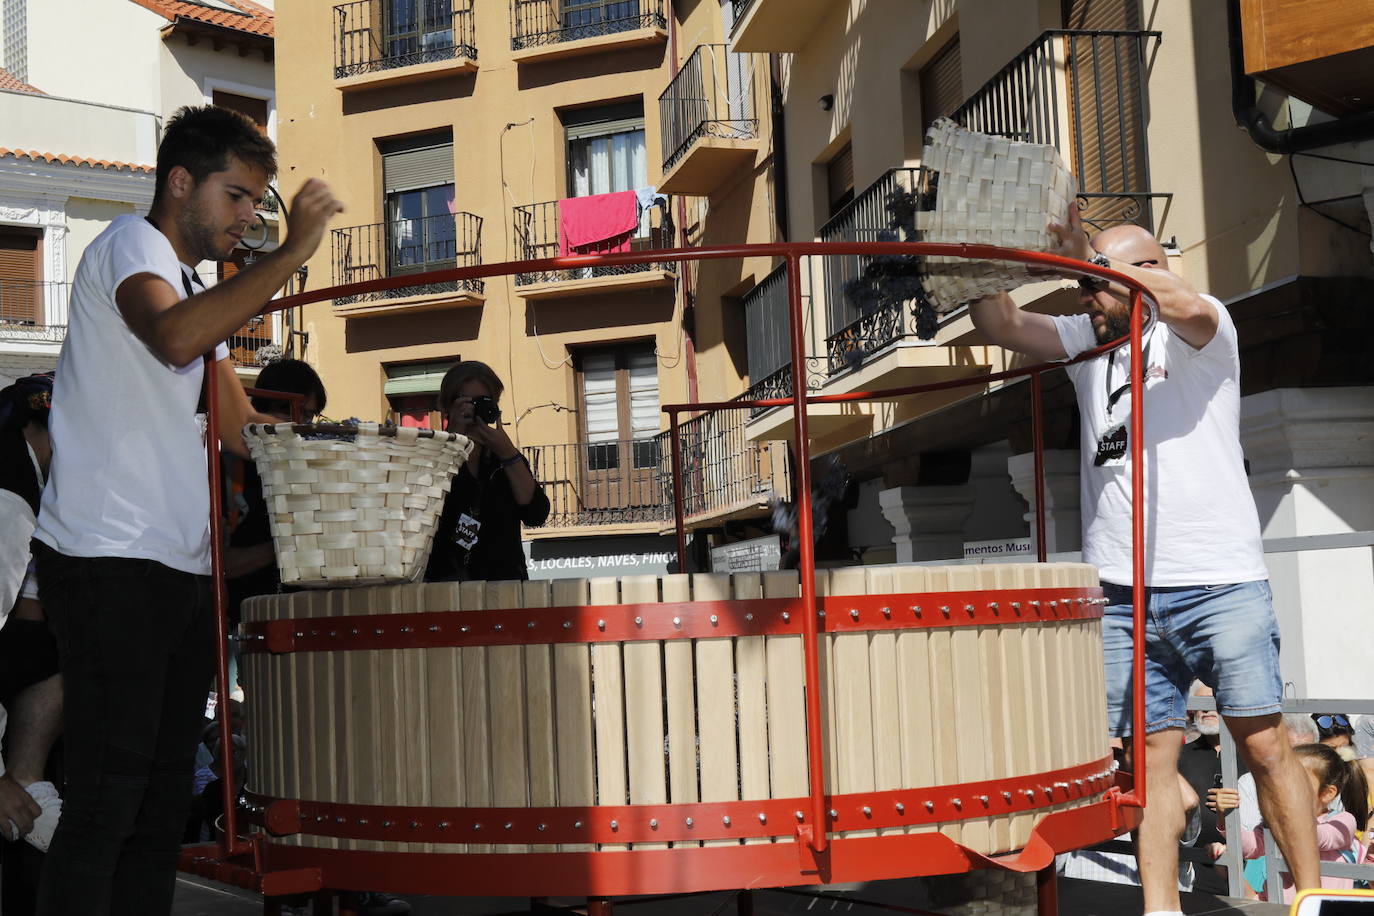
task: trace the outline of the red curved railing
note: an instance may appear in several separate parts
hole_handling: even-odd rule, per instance
[[[1144,392],[1141,352],[1145,302],[1156,315],[1158,304],[1146,287],[1124,274],[1070,258],[994,246],[952,243],[837,243],[801,242],[737,245],[564,257],[439,270],[328,287],[271,301],[261,314],[337,298],[425,284],[585,267],[626,265],[647,262],[683,262],[750,257],[779,257],[787,264],[793,388],[793,397],[667,405],[673,449],[674,508],[680,567],[685,569],[685,536],[681,482],[681,438],[678,422],[679,413],[781,406],[794,406],[796,434],[796,481],[801,600],[804,608],[817,608],[807,405],[881,399],[1029,376],[1032,384],[1037,560],[1046,560],[1041,385],[1041,373],[1129,345],[1131,389],[1137,401],[1131,412],[1133,625],[1132,734],[1141,734],[1144,726],[1144,604],[1143,417],[1138,403]],[[860,256],[891,255],[941,256],[1031,264],[1046,269],[1046,275],[1088,276],[1113,281],[1130,291],[1130,329],[1129,336],[1086,352],[1067,363],[1046,363],[970,378],[896,388],[838,394],[809,394],[805,384],[806,341],[801,293],[800,258],[825,255]],[[804,613],[804,666],[811,823],[822,828],[801,837],[818,855],[828,847],[820,698],[816,685],[820,684],[817,614]],[[227,609],[222,550],[222,502],[219,484],[219,409],[216,379],[207,353],[209,478],[211,493],[211,552],[217,631],[227,631]],[[229,768],[223,781],[224,811],[222,846],[224,858],[261,850],[237,834],[237,788]],[[1114,797],[1116,806],[1146,806],[1146,755],[1135,755],[1132,790]],[[221,698],[229,697],[227,650],[222,638],[217,648],[217,689]],[[217,708],[222,746],[232,747],[227,699]]]

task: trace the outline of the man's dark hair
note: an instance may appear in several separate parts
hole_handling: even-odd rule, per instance
[[[213,173],[228,170],[231,156],[264,171],[269,179],[277,175],[276,146],[259,129],[253,121],[239,112],[214,106],[193,107],[187,106],[178,109],[166,125],[164,135],[159,147],[156,166],[155,199],[161,198],[170,172],[176,165],[185,168],[198,183]]]
[[[298,359],[282,359],[271,363],[261,370],[254,386],[259,389],[314,397],[320,414],[324,412],[326,405],[326,393],[321,378],[310,365]],[[284,413],[289,412],[289,403],[274,398],[254,396],[251,403],[254,409],[259,412]]]

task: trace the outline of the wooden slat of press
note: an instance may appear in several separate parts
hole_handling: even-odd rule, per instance
[[[954,717],[960,781],[982,781],[989,778],[987,705],[983,693],[984,679],[980,652],[978,627],[955,627],[951,636],[955,690]],[[991,852],[991,818],[973,818],[962,823],[962,844],[984,854]],[[956,591],[973,591],[980,587],[981,574],[978,565],[949,566],[949,586]],[[978,799],[962,799],[966,811],[979,809],[982,805]],[[956,603],[951,609],[951,615],[956,619],[965,612],[964,603]]]
[[[1046,680],[1047,713],[1056,726],[1053,731],[1045,733],[1051,736],[1049,766],[1052,770],[1067,766],[1072,762],[1070,753],[1079,724],[1072,721],[1074,709],[1068,694],[1069,676],[1065,666],[1070,662],[1066,654],[1065,635],[1061,623],[1047,622],[1042,627]],[[1052,588],[1056,583],[1055,564],[1039,564],[1036,570],[1038,588]],[[1041,607],[1048,617],[1048,601]]]
[[[529,781],[529,805],[536,807],[547,807],[557,805],[557,780],[554,735],[554,718],[552,646],[548,644],[531,644],[522,648],[525,680],[525,715],[527,731],[527,754]],[[545,608],[551,606],[551,590],[549,581],[529,581],[521,584],[521,605],[526,608]],[[536,844],[531,847],[532,852],[553,852],[557,848],[552,844]]]
[[[524,807],[529,805],[528,743],[524,716],[525,702],[523,649],[518,646],[489,647],[488,658],[489,715],[491,735],[492,804],[502,807]],[[525,627],[521,614],[521,581],[497,581],[487,583],[486,606],[488,610],[509,611],[509,628]],[[493,847],[496,852],[522,853],[529,850],[528,845],[503,844]]]
[[[492,806],[491,743],[488,691],[488,653],[486,647],[476,646],[461,648],[463,719],[464,732],[462,744],[464,755],[463,770],[465,805],[475,807]],[[486,582],[477,581],[460,583],[459,613],[485,609]],[[473,843],[468,846],[469,853],[485,853],[494,851],[489,843]]]
[[[1044,772],[1050,768],[1052,736],[1049,732],[1050,711],[1045,668],[1044,639],[1043,625],[1036,623],[1027,623],[1022,627],[1023,673],[1025,680],[1026,713],[1030,743],[1032,772]],[[1019,587],[1026,589],[1038,587],[1038,564],[1018,564]],[[1032,620],[1031,608],[1023,603],[1023,614]]]
[[[352,804],[369,805],[380,804],[378,785],[381,769],[382,737],[378,691],[379,650],[344,652],[347,685],[346,722],[345,733],[347,737],[345,770],[348,776],[346,787],[347,801]],[[346,590],[345,607],[349,617],[369,614],[373,601],[371,588],[354,588]],[[359,840],[346,843],[346,848],[371,851],[381,850],[384,846],[378,841]]]
[[[558,806],[587,806],[595,803],[595,782],[590,655],[588,646],[581,644],[556,645],[553,649],[556,758]],[[554,607],[582,607],[588,605],[588,579],[560,579],[552,582],[552,599]],[[561,844],[558,851],[573,852],[592,851],[592,844]]]
[[[869,645],[870,634],[866,632],[846,632],[834,636],[832,677],[835,685],[834,702],[836,725],[834,754],[837,766],[837,792],[844,794],[873,792],[875,787],[873,705]],[[831,570],[830,596],[861,595],[866,593],[866,572],[860,568]],[[841,822],[836,825],[847,837],[874,836],[873,830],[853,830],[854,825]],[[849,617],[849,610],[833,606],[828,614]]]
[[[930,657],[930,631],[922,628],[902,631],[897,636],[898,713],[900,722],[900,746],[903,787],[921,788],[936,785],[935,773],[934,746],[931,738],[934,726],[932,703],[933,684]],[[929,589],[928,569],[917,566],[901,566],[893,570],[893,588],[896,593],[921,593]],[[893,609],[905,620],[915,619],[908,601],[903,607]],[[936,829],[933,824],[910,828],[909,832],[929,832]],[[923,606],[922,613],[929,610]]]
[[[838,734],[834,650],[834,636],[823,632],[824,618],[818,618],[819,633],[818,644],[822,733],[822,757],[824,765],[824,787],[828,794],[839,793],[837,753],[836,743]],[[828,570],[817,570],[815,574],[815,593],[818,599],[830,595],[831,575]]]
[[[290,799],[300,798],[302,783],[302,750],[300,738],[301,698],[298,692],[299,672],[303,664],[301,653],[287,653],[276,668],[276,687],[280,698],[282,756],[281,785],[282,795]],[[285,596],[278,606],[277,618],[293,619],[300,614],[301,592]],[[302,836],[297,834],[285,839],[292,845],[303,845]]]
[[[696,681],[699,737],[700,779],[700,797],[703,802],[735,801],[739,799],[733,650],[732,641],[729,637],[696,640]],[[692,579],[693,599],[697,601],[727,600],[730,596],[730,577],[722,574],[693,574]],[[725,846],[738,845],[733,840],[705,841],[705,846]]]
[[[460,807],[465,804],[463,743],[464,731],[462,688],[461,650],[454,646],[428,649],[425,690],[427,698],[431,803],[437,807]],[[427,611],[457,611],[460,607],[460,587],[455,583],[435,583],[423,585],[422,602]],[[434,844],[432,851],[442,853],[465,852],[468,846],[462,844]]]
[[[1059,727],[1059,720],[1068,714],[1063,704],[1062,672],[1058,670],[1059,656],[1057,642],[1058,634],[1053,623],[1036,623],[1030,629],[1039,666],[1032,667],[1032,673],[1036,680],[1035,694],[1039,699],[1036,705],[1034,721],[1043,738],[1041,745],[1043,770],[1055,769],[1065,765],[1065,731]],[[1053,584],[1053,573],[1048,564],[1028,564],[1029,588],[1046,588]],[[1057,803],[1040,810],[1040,815],[1057,812],[1065,806]]]
[[[768,736],[771,794],[774,798],[800,797],[808,794],[803,648],[801,636],[771,636],[766,638]],[[791,598],[799,596],[799,576],[794,570],[763,573],[764,598]],[[794,842],[794,836],[778,836],[775,842]]]
[[[735,643],[735,660],[737,680],[740,779],[742,801],[769,798],[769,771],[766,703],[766,648],[763,636],[736,638]],[[735,599],[762,599],[762,579],[758,573],[742,573],[732,576],[732,589]],[[745,841],[746,846],[769,842],[766,838],[750,838]]]
[[[406,758],[408,738],[400,728],[404,718],[404,690],[402,650],[391,649],[379,651],[377,666],[378,716],[377,740],[381,746],[377,783],[378,803],[384,805],[405,805]],[[381,586],[369,589],[371,614],[381,616],[396,613],[402,597],[396,586]],[[406,851],[406,844],[388,840],[382,847],[387,851]]]
[[[1030,698],[1027,688],[1024,651],[1025,627],[1019,624],[1007,624],[1001,628],[999,636],[1002,653],[1002,706],[1005,712],[1002,724],[1003,741],[1008,749],[1007,766],[1009,775],[1020,776],[1033,772],[1032,757],[1032,742],[1040,739],[1030,731]],[[1023,577],[1020,564],[994,564],[987,566],[993,576],[993,589],[1010,590],[1020,587]],[[1029,813],[1020,813],[1011,818],[1009,824],[1009,841],[1011,848],[1020,849],[1028,842],[1035,818]],[[1002,602],[1001,613],[1014,620],[1010,602]]]
[[[897,649],[897,632],[879,631],[869,635],[869,659],[872,717],[874,789],[880,792],[902,788],[902,766]],[[888,568],[866,570],[866,595],[890,595],[893,591],[894,573]],[[900,834],[906,832],[902,827],[879,830],[878,835]]]
[[[665,805],[668,798],[664,754],[665,730],[663,716],[664,689],[662,663],[662,643],[655,641],[626,642],[623,648],[624,677],[628,687],[625,691],[625,706],[630,804]],[[653,575],[623,577],[620,581],[621,601],[625,603],[655,603],[660,601],[658,577]],[[668,848],[666,843],[641,843],[634,848],[653,849]]]
[[[931,736],[934,754],[936,786],[962,782],[958,752],[960,723],[955,712],[957,686],[951,628],[938,627],[930,630],[929,649],[933,719]],[[928,567],[928,590],[934,593],[951,591],[950,567]],[[944,616],[939,608],[947,604],[942,596],[934,595],[923,609],[924,619],[940,619]],[[940,825],[940,831],[956,842],[963,842],[960,822],[949,822]]]
[[[330,667],[330,652],[311,652],[303,654],[301,702],[306,706],[306,712],[301,718],[302,732],[301,737],[304,747],[302,772],[306,775],[302,787],[302,797],[314,800],[335,800],[331,790],[334,759],[331,750],[332,713]],[[302,614],[306,619],[324,617],[330,613],[329,592],[317,590],[305,593]],[[332,849],[333,839],[304,834],[304,845]]]
[[[270,794],[266,780],[270,772],[270,747],[263,727],[268,711],[265,701],[267,693],[263,678],[262,664],[265,653],[240,653],[239,663],[241,680],[244,686],[244,708],[247,719],[248,760],[247,789],[260,794]],[[254,597],[244,601],[241,607],[241,619],[244,624],[255,622],[260,619],[263,597]]]
[[[1091,732],[1097,739],[1093,746],[1092,759],[1101,759],[1107,755],[1109,747],[1109,727],[1106,708],[1105,664],[1102,637],[1102,618],[1088,622],[1088,656],[1094,706],[1091,720],[1093,724]],[[1087,587],[1097,587],[1100,581],[1097,569],[1089,564],[1081,564],[1082,584]]]
[[[427,649],[407,649],[398,652],[400,687],[397,700],[401,715],[397,721],[397,743],[403,747],[398,759],[402,769],[400,784],[405,806],[429,807],[432,803],[432,783],[434,775],[429,766],[428,694]],[[421,582],[395,586],[390,608],[395,613],[417,613],[424,610],[424,586]],[[433,844],[407,844],[403,847],[413,852],[432,852]]]
[[[667,710],[668,786],[670,801],[676,805],[698,802],[697,765],[696,710],[694,686],[693,646],[691,640],[666,640],[663,645],[664,679]],[[690,578],[687,574],[664,575],[661,580],[663,602],[679,602],[692,600]],[[701,846],[700,842],[678,840],[673,846]]]
[[[321,715],[317,746],[317,760],[328,760],[327,783],[327,797],[332,800],[340,800],[347,787],[347,756],[344,752],[346,741],[346,725],[344,708],[347,702],[346,677],[346,653],[341,652],[322,653],[325,659],[322,672],[317,670],[317,697],[323,695],[325,699],[320,708]],[[347,612],[346,589],[334,589],[326,592],[326,616],[341,617]],[[346,840],[330,839],[324,844],[329,848],[346,848]]]
[[[1005,627],[999,626],[978,627],[977,636],[980,668],[982,673],[984,713],[976,726],[982,731],[987,750],[988,778],[1002,780],[1012,775],[1011,747],[1008,742],[1005,727],[1008,712],[1005,663],[1002,643]],[[1011,816],[999,816],[991,819],[990,852],[998,853],[1013,850],[1011,839]],[[978,572],[977,588],[984,591],[996,589],[998,579],[996,565],[968,566]]]
[[[1083,678],[1085,673],[1082,662],[1082,629],[1079,621],[1061,621],[1055,627],[1061,649],[1060,666],[1065,707],[1064,716],[1072,720],[1072,726],[1064,735],[1066,766],[1085,762],[1085,750],[1087,746],[1088,708]],[[1073,586],[1077,580],[1077,571],[1069,564],[1057,563],[1051,565],[1049,572],[1056,587],[1065,588]]]
[[[626,756],[624,677],[620,643],[594,643],[591,650],[592,669],[593,718],[596,738],[596,797],[598,805],[624,805],[628,799]],[[614,578],[596,578],[589,581],[590,605],[613,605],[619,603],[619,581]],[[629,848],[622,844],[603,844],[600,848],[608,850],[623,850]]]

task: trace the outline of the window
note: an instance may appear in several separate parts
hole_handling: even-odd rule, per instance
[[[587,35],[603,34],[637,28],[640,16],[640,0],[564,0],[562,8],[562,24],[564,29],[585,29]]]
[[[459,359],[395,364],[385,366],[386,379],[383,390],[390,409],[389,419],[403,427],[442,428],[442,419],[437,412],[437,399],[443,377]]]
[[[457,254],[453,150],[451,132],[381,143],[388,246],[388,271],[390,275],[431,270],[454,266]]]
[[[241,95],[216,89],[212,91],[211,98],[212,104],[218,107],[230,109],[245,115],[257,125],[260,131],[266,134],[268,123],[268,100]]]
[[[832,218],[854,199],[854,180],[852,143],[846,143],[831,159],[826,165],[828,217]]]
[[[922,131],[924,135],[937,118],[946,117],[955,112],[963,100],[960,43],[956,33],[919,72],[921,100]]]
[[[5,228],[0,228],[0,323],[36,324],[41,320],[42,292],[39,252],[41,235],[37,232]]]
[[[602,107],[569,110],[559,113],[566,131],[568,172],[568,197],[577,197],[631,190],[648,186],[642,99],[634,102]]]
[[[454,44],[453,13],[453,0],[389,0],[386,7],[385,38],[387,57],[401,57],[425,51],[452,48]]]
[[[578,358],[580,409],[583,437],[586,444],[586,462],[588,471],[608,471],[620,468],[622,459],[621,446],[631,451],[630,462],[633,469],[656,468],[659,462],[657,435],[659,431],[659,407],[657,362],[652,343],[643,342],[609,349],[582,352]]]

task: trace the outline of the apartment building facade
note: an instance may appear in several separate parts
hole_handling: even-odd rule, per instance
[[[164,120],[182,105],[220,104],[246,112],[272,137],[276,133],[271,10],[247,0],[194,3],[177,0],[88,0],[65,4],[4,0],[0,38],[0,123],[4,124],[0,153],[0,383],[29,372],[53,369],[65,332],[70,281],[86,245],[120,213],[147,212],[153,197],[156,153]],[[253,322],[229,342],[244,377],[254,375],[259,349],[284,342],[285,330],[277,319]],[[232,271],[253,248],[268,249],[275,244],[277,210],[269,205],[246,247],[232,262],[202,264],[198,269],[208,283]],[[75,16],[83,27],[71,28]]]

